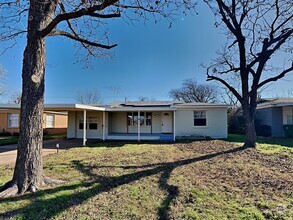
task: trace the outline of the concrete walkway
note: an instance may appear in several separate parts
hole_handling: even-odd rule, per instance
[[[82,139],[53,139],[51,140],[46,140],[45,139],[42,153],[44,157],[45,156],[49,154],[53,154],[58,152],[57,151],[56,144],[59,144],[59,147],[60,151],[61,151],[74,147],[82,146]],[[15,163],[16,159],[17,150],[17,144],[13,144],[15,145],[10,145],[0,146],[0,166],[2,166]]]

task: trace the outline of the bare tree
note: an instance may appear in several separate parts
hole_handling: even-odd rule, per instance
[[[89,89],[85,91],[80,90],[78,91],[77,92],[75,100],[80,104],[98,104],[102,102],[102,97],[100,93],[97,89]]]
[[[195,78],[190,78],[192,79],[187,79],[183,81],[182,87],[177,89],[172,89],[169,93],[169,95],[172,99],[180,101],[189,102],[215,102],[217,99],[217,88],[211,85],[199,84],[198,83]]]
[[[21,96],[22,96],[20,91],[16,92],[15,92],[11,95],[10,99],[10,102],[14,104],[21,104]]]
[[[264,0],[253,1],[249,0],[234,0],[230,1],[226,0],[204,0],[216,16],[216,26],[222,27],[227,37],[227,44],[223,46],[222,50],[218,52],[218,58],[207,69],[207,80],[214,80],[219,82],[229,89],[241,104],[245,120],[246,136],[244,147],[255,147],[256,143],[256,137],[254,121],[258,95],[258,91],[266,85],[282,78],[293,71],[292,51],[293,21],[293,5],[292,1],[284,0],[274,0],[270,1]],[[237,75],[241,83],[241,92],[237,91],[228,81],[231,75]],[[280,66],[274,58],[279,54],[286,57]]]
[[[5,89],[4,88],[4,84],[3,81],[4,83],[5,72],[6,72],[4,68],[2,68],[4,67],[0,65],[0,97],[2,97],[4,93]]]
[[[144,102],[145,101],[149,101],[149,98],[145,96],[140,96],[139,98],[138,96],[138,101]]]
[[[42,129],[42,118],[44,106],[44,82],[46,59],[46,39],[49,37],[63,37],[72,40],[81,46],[79,51],[84,51],[89,55],[96,57],[104,53],[104,49],[109,49],[114,48],[117,44],[111,44],[108,38],[108,31],[105,27],[105,21],[110,19],[122,17],[129,18],[131,17],[143,19],[148,19],[148,13],[156,21],[164,17],[170,19],[181,9],[189,9],[195,7],[191,0],[180,1],[180,0],[159,1],[145,0],[147,1],[133,0],[101,0],[97,1],[93,0],[69,1],[63,0],[31,0],[27,1],[15,0],[2,0],[0,3],[1,14],[0,15],[0,39],[2,46],[1,48],[5,48],[0,54],[4,53],[6,49],[14,46],[22,35],[26,35],[26,45],[23,57],[22,78],[22,88],[20,133],[19,140],[16,163],[12,180],[3,186],[1,190],[0,197],[10,196],[19,193],[21,194],[27,191],[35,192],[40,186],[53,182],[43,174],[43,164],[41,153],[43,140]]]

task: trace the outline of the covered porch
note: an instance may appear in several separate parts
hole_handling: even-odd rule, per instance
[[[139,139],[138,138],[142,141],[172,141],[174,140],[173,133],[169,134],[155,133],[149,134],[151,133],[141,133],[140,135],[137,133],[111,133],[109,134],[108,134],[106,139],[109,140],[131,140],[135,141]],[[140,137],[137,136],[139,135]]]
[[[133,109],[119,109],[119,111],[115,109],[100,108],[96,109],[80,109],[68,112],[68,130],[67,134],[68,138],[81,138],[83,141],[83,145],[86,145],[87,139],[115,140],[151,141],[175,141],[175,116],[176,118],[175,110],[165,109],[139,109],[141,110]]]

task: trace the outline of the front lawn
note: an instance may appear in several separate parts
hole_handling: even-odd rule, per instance
[[[61,153],[45,157],[45,173],[52,178],[66,180],[65,184],[42,189],[34,195],[24,195],[0,200],[0,218],[15,219],[292,219],[293,213],[293,180],[292,176],[293,168],[293,148],[285,148],[281,151],[267,153],[261,149],[241,149],[238,144],[225,141],[197,141],[189,143],[161,144],[129,144],[117,142],[113,143],[102,143],[89,147],[74,148]],[[0,167],[0,185],[11,178],[13,166]]]

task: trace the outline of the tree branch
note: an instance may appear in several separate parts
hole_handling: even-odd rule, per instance
[[[259,84],[257,88],[260,88],[268,83],[275,81],[276,81],[282,78],[287,74],[292,71],[293,71],[293,61],[291,67],[281,72],[281,73],[274,77],[269,78],[260,83]]]
[[[93,42],[79,37],[75,35],[73,35],[67,32],[59,30],[54,30],[47,36],[64,36],[79,42],[84,43],[88,45],[102,48],[106,49],[110,49],[117,46],[117,44],[111,45],[106,45]]]
[[[104,2],[99,5],[95,5],[91,7],[87,8],[83,8],[77,11],[58,15],[51,21],[49,25],[39,32],[39,34],[41,37],[45,37],[46,36],[61,22],[67,20],[75,19],[86,15],[96,17],[101,15],[97,13],[94,12],[99,11],[101,11],[108,7],[108,6],[112,5],[117,2],[119,1],[117,0],[105,0]],[[102,15],[106,17],[108,16],[106,15]]]
[[[218,77],[211,75],[208,73],[210,68],[208,68],[207,71],[207,81],[215,80],[218,81],[228,88],[235,96],[241,103],[242,99],[242,98],[238,92],[229,84],[224,80]]]

